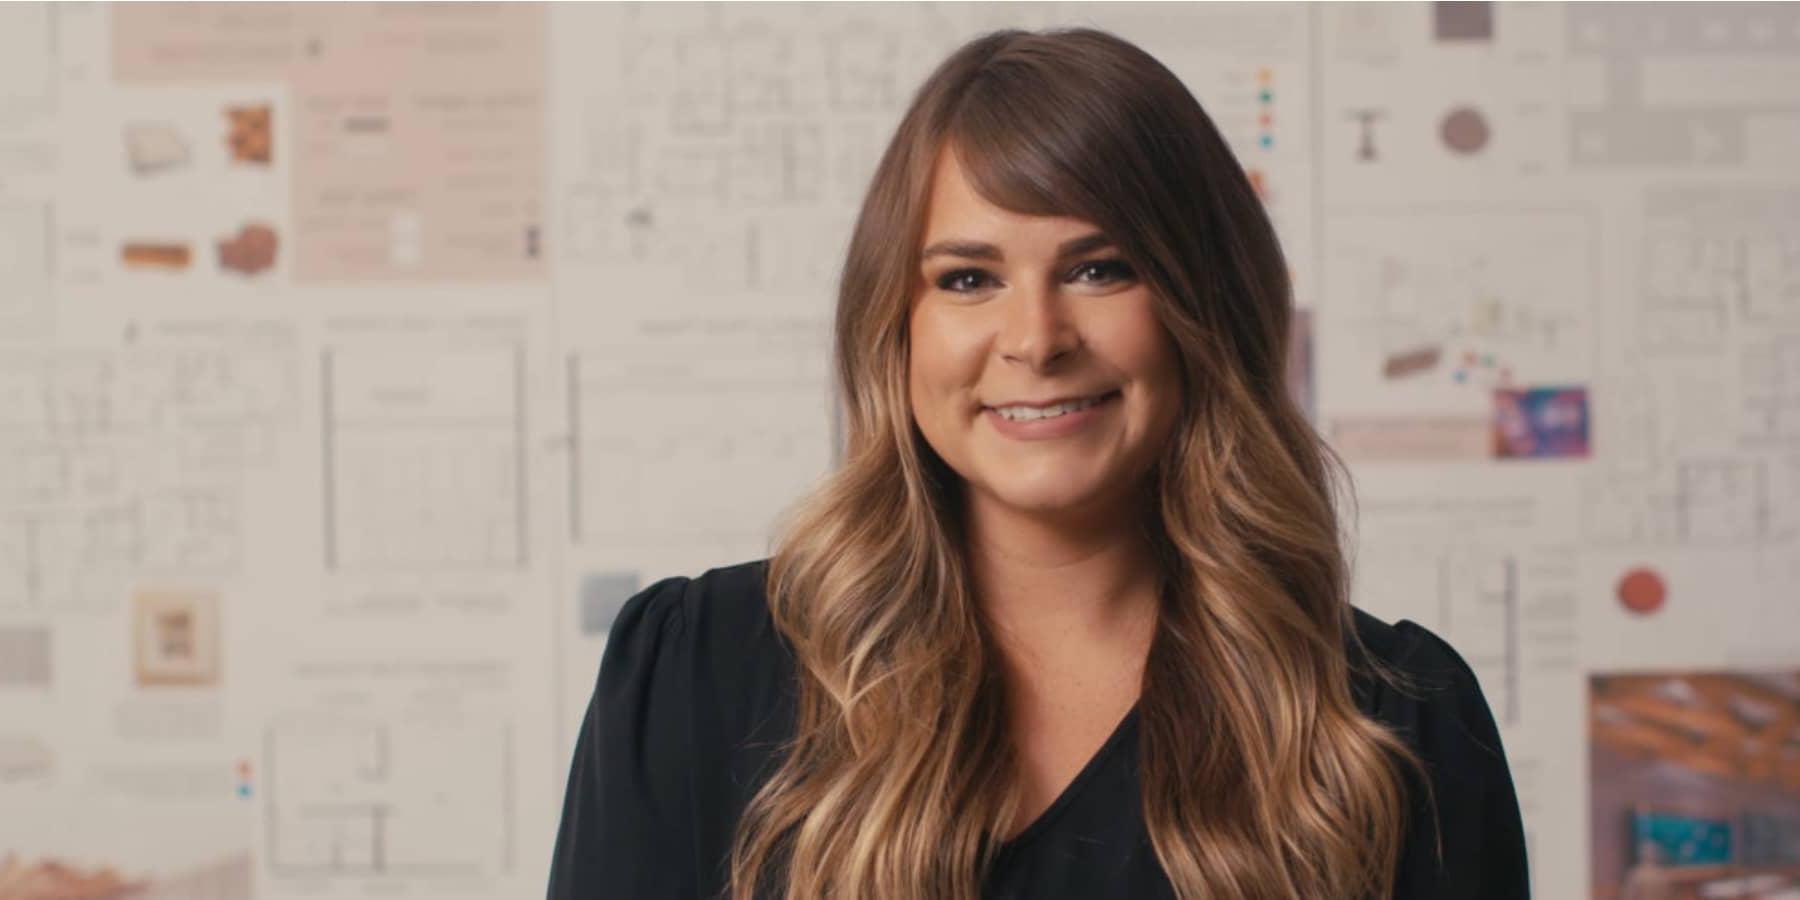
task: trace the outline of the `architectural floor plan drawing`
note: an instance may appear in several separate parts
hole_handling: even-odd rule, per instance
[[[434,875],[495,877],[513,865],[511,736],[506,723],[345,717],[294,718],[274,725],[267,736],[267,827],[273,869],[284,877]]]

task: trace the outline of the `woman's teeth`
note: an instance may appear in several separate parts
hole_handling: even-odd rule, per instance
[[[1025,406],[996,407],[996,411],[1003,417],[1011,421],[1028,421],[1056,417],[1098,405],[1111,395],[1109,393],[1093,397],[1064,403],[1049,407],[1041,408]]]

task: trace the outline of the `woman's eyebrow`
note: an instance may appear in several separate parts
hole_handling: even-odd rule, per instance
[[[1004,257],[999,248],[989,243],[951,239],[934,243],[926,247],[921,254],[921,261],[939,255],[946,255],[1000,262]],[[1112,241],[1102,232],[1095,232],[1063,242],[1058,248],[1057,255],[1058,259],[1081,254],[1112,245]]]

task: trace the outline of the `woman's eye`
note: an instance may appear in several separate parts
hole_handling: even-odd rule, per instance
[[[1080,265],[1072,272],[1073,280],[1091,283],[1106,283],[1127,280],[1134,274],[1129,265],[1121,259],[1088,261]],[[1083,278],[1089,272],[1098,274],[1097,278]]]
[[[936,282],[938,289],[956,292],[965,292],[971,290],[978,289],[985,281],[987,274],[979,270],[966,269],[953,271],[940,276]]]
[[[1069,281],[1090,284],[1107,284],[1128,281],[1136,275],[1128,263],[1120,259],[1091,260],[1075,267],[1068,276]],[[984,289],[990,286],[992,282],[988,272],[980,269],[961,269],[945,273],[937,278],[935,284],[938,289],[958,293],[967,293]]]

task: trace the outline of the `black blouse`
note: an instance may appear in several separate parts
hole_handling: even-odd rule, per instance
[[[766,559],[660,580],[628,599],[608,634],[595,689],[577,740],[549,877],[549,900],[589,900],[718,897],[723,893],[732,830],[756,788],[774,771],[776,745],[790,736],[794,717],[793,662],[767,611],[763,588]],[[1519,900],[1529,897],[1521,813],[1494,720],[1471,669],[1443,639],[1409,620],[1390,625],[1356,609],[1359,634],[1372,653],[1431,688],[1415,697],[1359,677],[1355,693],[1362,708],[1402,736],[1426,762],[1434,790],[1435,810],[1415,788],[1410,828],[1398,870],[1396,900]],[[1137,776],[1137,708],[1133,708],[1065,790],[1025,830],[1003,845],[982,891],[986,898],[1174,898],[1140,818]]]

